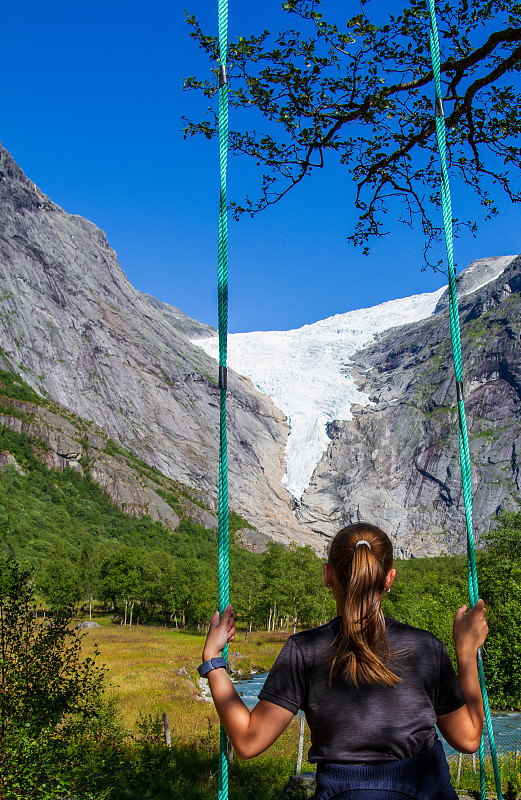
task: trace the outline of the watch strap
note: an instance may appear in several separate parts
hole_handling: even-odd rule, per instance
[[[201,664],[198,668],[199,675],[202,677],[206,676],[210,672],[219,668],[227,668],[227,663],[224,658],[220,657],[215,657]]]

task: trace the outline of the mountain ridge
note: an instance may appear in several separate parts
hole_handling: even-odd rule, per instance
[[[110,462],[115,447],[144,462],[167,479],[188,488],[196,502],[184,511],[197,515],[197,497],[206,505],[200,524],[215,525],[217,475],[218,395],[216,363],[200,348],[205,338],[215,339],[215,330],[190,318],[179,309],[132,288],[103,232],[91,222],[65,212],[44,195],[0,146],[0,366],[17,374],[42,396],[100,428],[99,457],[90,472],[116,501],[176,526],[176,519],[153,487],[145,486]],[[348,316],[341,343],[333,348],[336,399],[327,396],[332,385],[323,347],[308,337],[310,360],[295,366],[301,393],[325,377],[327,406],[311,420],[321,441],[319,458],[307,465],[310,477],[298,503],[283,485],[288,427],[287,412],[256,390],[251,380],[229,371],[228,413],[230,505],[264,536],[287,544],[294,540],[320,551],[340,525],[365,517],[390,528],[398,555],[409,556],[461,551],[464,526],[457,477],[457,431],[443,289],[431,294],[386,303],[386,309],[365,309],[315,323],[292,333],[302,341],[318,328],[336,336]],[[458,278],[462,293],[461,316],[478,535],[489,527],[496,511],[518,504],[521,401],[519,365],[521,258],[498,257],[476,261]],[[53,463],[81,468],[82,444],[62,422],[53,433],[47,411],[37,423],[48,431]],[[33,434],[36,426],[20,415],[4,413],[0,421]],[[278,358],[276,332],[267,332],[271,362]],[[308,447],[300,443],[301,456],[309,457]]]
[[[205,353],[191,344],[185,335],[174,323],[175,313],[159,300],[154,305],[130,285],[104,235],[93,223],[65,212],[35,187],[4,148],[0,149],[0,292],[3,324],[0,328],[1,361],[4,368],[19,373],[33,389],[86,419],[97,423],[112,438],[170,478],[205,493],[214,504],[217,493],[218,391],[215,366]],[[284,445],[288,430],[283,414],[246,380],[230,372],[228,397],[229,477],[231,507],[262,532],[283,543],[298,539],[316,546],[321,540],[298,523],[292,513],[292,499],[279,482],[284,472]],[[178,325],[187,325],[184,316]]]

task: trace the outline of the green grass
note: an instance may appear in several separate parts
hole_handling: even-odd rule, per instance
[[[217,719],[212,705],[197,699],[200,695],[197,668],[200,663],[205,635],[151,626],[122,626],[107,624],[106,616],[98,621],[104,623],[100,629],[89,630],[83,641],[83,650],[86,656],[93,656],[95,643],[100,649],[99,661],[109,667],[108,679],[112,687],[110,693],[116,695],[125,726],[134,731],[141,714],[145,716],[166,712],[174,720],[177,733],[183,741],[192,741],[198,738],[209,720],[215,723]],[[248,643],[240,633],[230,647],[231,654],[240,652],[240,657],[230,655],[230,661],[244,673],[268,671],[286,639],[286,634],[269,634],[265,632],[249,633]],[[182,667],[188,671],[189,678],[174,674]]]
[[[451,782],[459,794],[470,793],[479,797],[480,781],[479,755],[455,754],[447,756],[451,775]],[[518,752],[498,754],[498,767],[504,797],[513,800],[521,796],[521,758]],[[492,793],[495,797],[495,783],[492,762],[490,756],[485,756],[485,778],[487,794]]]
[[[48,405],[47,401],[42,398],[17,375],[9,371],[4,370],[0,370],[0,395],[5,398],[9,398],[42,406]]]
[[[99,661],[108,666],[109,693],[116,701],[124,726],[139,740],[140,736],[150,741],[143,754],[142,745],[131,742],[104,755],[105,764],[113,760],[126,762],[126,768],[121,769],[109,797],[113,800],[163,800],[197,800],[217,796],[219,721],[212,703],[201,700],[197,669],[201,659],[204,635],[158,628],[104,626],[99,629],[89,631],[82,642],[85,656],[92,656],[96,642],[100,651]],[[279,800],[290,776],[295,772],[298,747],[299,724],[295,719],[268,752],[246,763],[235,759],[230,771],[230,800]],[[287,636],[253,632],[246,643],[241,633],[230,647],[232,653],[240,653],[242,658],[230,657],[244,671],[268,671]],[[165,711],[168,715],[173,748],[168,752],[163,741],[162,716]],[[310,748],[309,732],[306,727],[305,752]],[[174,674],[182,667],[187,670],[189,677]],[[104,779],[99,778],[98,788],[103,789]],[[144,760],[153,772],[142,767]]]

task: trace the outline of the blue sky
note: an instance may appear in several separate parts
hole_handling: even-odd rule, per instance
[[[189,38],[183,7],[200,18],[209,32],[217,29],[217,2],[156,0],[148,3],[117,0],[30,0],[10,1],[2,5],[3,44],[0,49],[2,121],[0,139],[31,180],[67,211],[87,217],[104,230],[133,286],[175,305],[201,321],[216,325],[216,267],[218,168],[217,143],[199,139],[183,140],[181,116],[202,114],[206,104],[194,93],[183,92],[183,76],[209,74],[208,61]],[[354,220],[349,175],[334,166],[317,172],[281,202],[254,219],[230,220],[230,331],[288,329],[335,314],[440,287],[444,278],[430,270],[422,272],[422,242],[419,236],[396,223],[389,236],[372,246],[369,258],[345,242]],[[465,236],[456,242],[456,257],[460,269],[475,258],[519,252],[519,210],[502,200],[500,217],[480,226],[477,237]],[[230,36],[276,26],[281,18],[279,0],[256,4],[230,0]],[[246,161],[232,158],[229,165],[229,196],[241,200],[250,186],[255,190],[255,168]],[[463,217],[472,216],[476,201],[469,187],[453,186],[453,211]],[[342,0],[328,0],[335,9],[346,7]]]

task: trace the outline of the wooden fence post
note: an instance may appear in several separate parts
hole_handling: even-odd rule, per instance
[[[168,716],[166,712],[164,712],[163,715],[163,719],[165,736],[166,746],[171,749],[171,738],[169,724],[168,720]]]
[[[460,780],[461,776],[462,756],[462,752],[458,752],[458,764],[457,771],[456,786],[459,787]]]
[[[305,719],[303,715],[300,719],[300,726],[299,739],[298,752],[296,772],[297,775],[301,774],[302,767],[303,749],[304,731]]]

